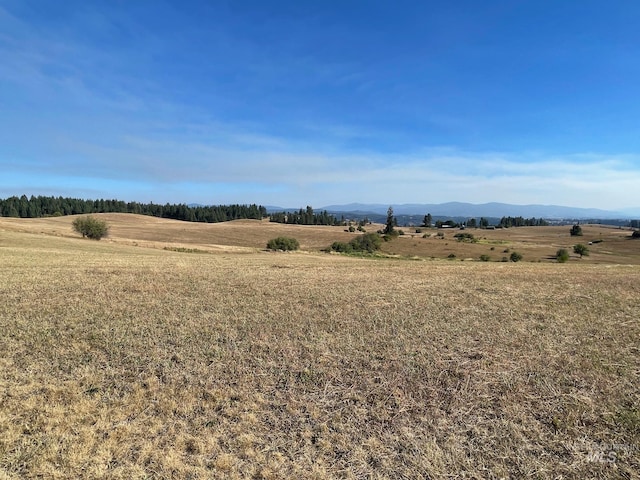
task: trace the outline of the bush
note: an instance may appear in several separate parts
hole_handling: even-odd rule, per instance
[[[86,217],[80,217],[75,219],[72,224],[74,230],[79,233],[82,234],[83,238],[91,238],[89,239],[99,240],[107,235],[109,228],[107,223],[92,216],[88,216]]]
[[[582,236],[583,234],[581,226],[576,224],[571,228],[570,233],[571,236]]]
[[[570,254],[569,256],[569,252],[566,249],[562,248],[557,250],[556,254],[556,258],[559,263],[564,263],[569,260]]]
[[[369,253],[372,253],[380,249],[382,241],[381,237],[377,234],[373,233],[367,233],[351,240],[349,243],[355,251],[365,251]]]
[[[480,254],[480,260],[484,262],[486,262],[490,261],[490,256],[486,254],[482,254],[481,256]]]
[[[352,239],[349,243],[339,242],[335,242],[331,245],[330,250],[342,253],[364,252],[373,253],[378,250],[379,250],[383,239],[377,233],[367,233]]]
[[[473,243],[477,242],[477,241],[472,233],[464,232],[466,233],[458,233],[454,235],[454,238],[461,242],[471,242]]]
[[[636,230],[632,233],[631,238],[637,239],[640,238],[640,230]]]
[[[381,235],[385,242],[386,241],[391,241],[395,239],[400,235],[399,230],[394,229],[391,233],[385,233],[384,230],[378,230],[376,234]]]
[[[353,250],[352,246],[348,243],[342,242],[338,242],[336,241],[331,245],[330,250],[335,251],[341,253],[351,253]]]
[[[589,255],[589,251],[588,247],[583,244],[576,244],[578,245],[574,245],[573,249],[574,253],[578,254],[582,258],[583,256],[587,256]]]
[[[456,257],[457,256],[453,253],[450,253],[447,258],[450,259],[455,259]]]
[[[272,250],[291,251],[299,249],[299,242],[295,238],[283,237],[279,237],[270,240],[267,244],[267,249]]]
[[[517,262],[521,260],[522,260],[523,256],[520,253],[513,251],[510,256],[510,260],[513,262]]]

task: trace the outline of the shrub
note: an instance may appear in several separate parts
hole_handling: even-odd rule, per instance
[[[510,260],[505,256],[503,256],[501,260],[503,262],[507,262]]]
[[[578,254],[582,258],[583,256],[587,256],[589,255],[589,251],[588,247],[583,244],[576,244],[578,245],[574,245],[573,249],[574,253]]]
[[[482,254],[481,256],[480,254],[480,260],[484,262],[486,262],[490,261],[490,256],[486,254]]]
[[[80,217],[75,219],[72,224],[74,230],[79,233],[82,234],[83,238],[91,238],[89,239],[99,240],[107,235],[109,228],[107,223],[92,216],[88,216],[86,217]]]
[[[366,232],[365,228],[361,225],[360,224],[357,228],[358,231],[362,232]]]
[[[557,250],[556,254],[556,258],[559,263],[564,263],[569,260],[569,253],[566,249],[562,248]]]
[[[338,242],[336,241],[331,245],[330,250],[335,251],[341,253],[349,253],[353,251],[353,250],[352,246],[348,243],[342,242]]]
[[[636,230],[632,233],[631,238],[637,239],[640,238],[640,230]]]
[[[457,256],[453,253],[450,253],[447,258],[451,259],[455,259],[456,257]]]
[[[400,234],[398,230],[394,229],[391,233],[385,233],[384,230],[378,230],[377,233],[378,235],[382,235],[382,237],[385,241],[389,241],[393,240],[399,236]]]
[[[523,256],[520,253],[513,251],[510,256],[510,260],[513,262],[517,262],[521,260],[522,260]]]
[[[353,250],[360,251],[365,251],[369,253],[372,253],[380,249],[382,241],[381,237],[377,234],[373,233],[367,233],[351,240],[349,243],[352,246]]]
[[[352,225],[350,226],[349,226],[348,230],[350,233],[354,233],[356,230],[354,226]]]
[[[364,252],[373,253],[377,250],[379,250],[382,242],[380,235],[373,233],[367,233],[352,239],[349,243],[341,242],[335,242],[331,245],[330,250],[342,253]]]
[[[279,237],[270,240],[267,244],[267,249],[272,250],[291,251],[299,249],[299,242],[295,238],[283,237]]]
[[[571,236],[582,236],[583,234],[581,226],[576,224],[571,228],[570,233]]]
[[[477,242],[477,241],[472,233],[464,232],[466,233],[458,233],[454,235],[454,238],[461,242],[471,242],[473,243]]]

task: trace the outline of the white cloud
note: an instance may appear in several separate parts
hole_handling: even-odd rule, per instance
[[[464,152],[451,149],[434,149],[406,155],[346,153],[325,148],[316,152],[308,146],[270,136],[237,131],[227,125],[213,143],[195,140],[184,140],[176,136],[162,140],[130,135],[123,136],[118,144],[101,144],[69,138],[59,143],[59,162],[5,163],[4,169],[29,172],[36,178],[39,174],[89,179],[140,183],[150,190],[154,184],[179,191],[184,184],[184,201],[208,201],[189,197],[190,191],[204,190],[209,183],[224,191],[230,201],[254,201],[287,205],[309,204],[319,205],[339,202],[422,203],[437,203],[449,201],[554,204],[613,209],[633,206],[630,193],[640,182],[640,173],[635,166],[640,158],[628,155],[575,154],[563,156],[537,154],[489,153]],[[252,190],[263,196],[244,200],[240,196]]]

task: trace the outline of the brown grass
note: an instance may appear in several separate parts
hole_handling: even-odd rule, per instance
[[[325,227],[285,225],[255,220],[241,220],[213,224],[186,222],[140,215],[124,214],[95,214],[110,225],[109,236],[103,242],[158,248],[187,246],[206,249],[212,252],[228,251],[252,253],[266,248],[267,242],[271,239],[284,234],[298,239],[303,250],[321,250],[336,240],[349,240],[353,235],[343,231],[345,227]],[[0,228],[15,231],[38,233],[73,238],[79,238],[78,234],[72,231],[71,223],[76,216],[33,219],[0,218]]]
[[[492,230],[468,229],[463,232],[457,229],[422,229],[422,233],[416,233],[416,229],[403,228],[405,235],[384,246],[385,251],[405,256],[445,258],[452,253],[459,259],[478,260],[482,254],[490,255],[491,261],[501,261],[503,257],[509,258],[511,252],[515,251],[521,253],[525,262],[544,262],[555,261],[555,254],[559,248],[566,248],[571,254],[571,262],[594,264],[631,264],[640,265],[640,241],[631,239],[631,230],[598,225],[583,225],[584,236],[574,237],[569,235],[570,226],[533,227],[522,227]],[[573,246],[579,242],[589,246],[590,256],[582,258],[573,254]],[[453,236],[459,233],[472,233],[478,243],[460,243]],[[602,240],[592,245],[587,243]],[[429,238],[421,238],[426,233]],[[443,237],[439,237],[437,233],[442,233]]]
[[[468,229],[477,239],[478,243],[460,243],[453,236],[461,230],[455,229],[441,230],[423,228],[421,233],[416,233],[416,228],[402,227],[406,234],[383,245],[382,252],[387,255],[422,259],[445,259],[452,253],[457,260],[479,260],[481,255],[489,255],[491,261],[499,262],[513,251],[521,253],[525,262],[554,262],[556,251],[560,248],[567,248],[571,255],[570,263],[595,264],[629,264],[640,265],[640,240],[630,240],[631,231],[597,225],[583,225],[583,237],[570,237],[570,226],[526,227],[492,230]],[[282,235],[294,237],[299,241],[303,251],[319,252],[336,241],[347,242],[361,233],[345,233],[345,227],[305,226],[282,225],[266,221],[242,220],[214,224],[192,223],[131,214],[97,214],[100,218],[106,220],[111,227],[109,237],[104,242],[155,248],[193,249],[211,252],[254,253],[265,248],[268,240]],[[0,229],[76,238],[80,236],[72,231],[71,224],[75,216],[53,218],[29,219],[0,218]],[[603,241],[589,246],[590,255],[581,259],[573,253],[572,246],[578,243],[586,244],[595,240]],[[366,227],[368,232],[374,232],[383,226],[374,224]]]
[[[325,254],[288,254],[227,252],[203,255],[161,249],[162,244],[180,245],[161,231],[155,239],[149,226],[113,232],[111,242],[96,241],[15,231],[27,227],[1,221],[0,242],[0,478],[633,478],[640,469],[640,325],[637,318],[640,272],[637,266],[538,263],[412,262],[390,259],[357,259]],[[36,231],[61,225],[61,218],[37,223]],[[156,248],[133,247],[143,240]]]

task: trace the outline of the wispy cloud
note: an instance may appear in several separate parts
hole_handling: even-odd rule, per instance
[[[475,202],[502,201],[516,203],[560,203],[565,205],[616,208],[629,205],[629,193],[640,180],[640,173],[634,168],[640,158],[632,155],[577,154],[562,156],[533,153],[517,154],[501,152],[467,152],[454,149],[427,149],[409,154],[347,153],[322,146],[315,151],[312,145],[235,129],[230,125],[201,125],[195,132],[189,131],[188,138],[168,135],[162,139],[131,135],[122,132],[116,143],[111,139],[104,144],[78,140],[72,137],[58,139],[56,156],[65,160],[54,162],[13,162],[5,165],[9,172],[37,172],[54,178],[60,175],[91,181],[130,182],[142,185],[190,185],[193,193],[206,185],[229,185],[224,194],[236,201],[250,189],[264,193],[264,203],[290,203],[296,197],[302,202],[328,203],[353,201],[424,202],[464,201]],[[212,201],[199,197],[190,201]],[[185,187],[184,196],[189,197],[189,189]]]

